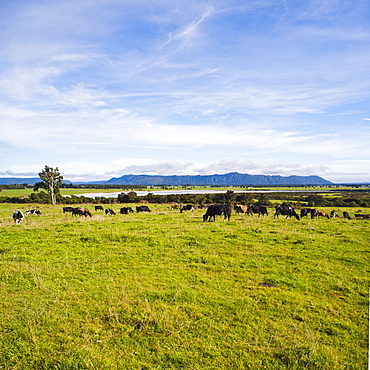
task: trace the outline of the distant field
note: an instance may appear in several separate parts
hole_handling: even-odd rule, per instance
[[[258,191],[263,190],[269,190],[271,191],[276,190],[280,191],[284,190],[295,191],[308,191],[306,190],[327,192],[331,190],[346,190],[355,189],[354,187],[340,186],[329,186],[307,187],[301,186],[303,187],[255,187],[251,188],[233,187],[189,187],[189,189],[196,190],[209,190],[209,189],[222,191],[229,190],[236,192],[243,190],[254,190]],[[133,190],[121,189],[122,188],[109,189],[71,188],[61,188],[61,195],[65,196],[66,195],[90,193],[103,193],[122,192],[127,193],[130,191],[138,191],[134,189]],[[5,189],[0,192],[0,197],[14,197],[29,196],[33,191],[32,187],[27,189]],[[163,190],[163,187],[143,187],[143,189],[152,191],[156,191]],[[167,189],[180,190],[184,190],[184,187],[174,187],[172,186]],[[334,193],[333,196],[337,196]]]
[[[116,189],[61,189],[60,193],[64,196],[66,195],[79,194],[88,193],[86,192],[93,193],[98,193],[105,192],[107,193],[123,191],[124,192],[128,192],[128,190],[123,190],[118,188]],[[15,197],[26,196],[30,195],[33,191],[33,189],[29,188],[31,189],[5,189],[0,192],[0,197]]]
[[[368,304],[370,277],[369,221],[337,219],[273,219],[272,208],[267,219],[233,214],[230,222],[202,222],[203,210],[186,213],[172,210],[166,205],[149,204],[152,213],[109,216],[93,211],[93,218],[75,218],[62,212],[62,206],[39,205],[42,216],[27,216],[20,225],[15,225],[10,216],[15,206],[24,211],[35,205],[0,204],[0,280],[2,296],[0,358],[0,369],[286,369],[366,369],[368,357]],[[112,205],[115,211],[125,205]],[[370,209],[362,209],[363,213],[370,213]]]

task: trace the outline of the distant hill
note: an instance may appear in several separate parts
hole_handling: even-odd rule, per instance
[[[28,184],[33,185],[38,182],[41,181],[39,177],[35,178],[19,178],[14,177],[10,178],[0,178],[0,185],[4,185],[23,184]]]
[[[114,185],[134,185],[153,186],[157,185],[162,186],[182,186],[186,185],[201,186],[267,186],[290,185],[331,185],[332,183],[318,176],[291,176],[285,177],[277,175],[272,176],[266,175],[251,175],[234,172],[222,175],[201,175],[191,176],[187,175],[183,176],[162,176],[140,175],[125,175],[118,178],[113,178],[103,183],[105,184]]]

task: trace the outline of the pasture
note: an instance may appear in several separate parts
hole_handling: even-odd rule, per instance
[[[70,213],[63,214],[61,205],[38,205],[42,216],[26,216],[19,226],[10,218],[14,209],[29,210],[35,205],[0,204],[0,254],[1,314],[0,369],[295,369],[366,369],[368,361],[369,292],[370,270],[369,220],[323,219],[274,219],[272,207],[267,218],[232,214],[230,221],[203,222],[204,209],[181,213],[164,205],[148,205],[153,212],[108,216],[88,205],[93,217],[72,217]],[[115,211],[126,205],[112,205]],[[362,209],[362,213],[370,213],[370,209]],[[345,209],[353,216],[354,209]]]

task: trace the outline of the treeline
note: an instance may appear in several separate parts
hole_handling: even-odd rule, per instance
[[[271,207],[282,203],[296,207],[370,207],[370,192],[357,192],[327,193],[325,195],[313,193],[286,192],[268,193],[240,193],[229,190],[225,193],[201,194],[180,194],[158,195],[151,193],[144,196],[138,196],[136,192],[131,190],[127,193],[123,192],[114,198],[102,197],[91,198],[83,196],[57,196],[57,202],[63,204],[105,204],[128,203],[137,203],[141,201],[152,203],[174,203],[204,205],[215,203],[228,203],[249,204],[258,202],[263,205]],[[49,195],[44,190],[36,193],[32,193],[27,197],[0,197],[0,203],[31,203],[50,204],[51,202]]]
[[[26,184],[28,183],[24,183],[22,184],[4,184],[0,185],[0,193],[2,190],[11,189],[21,189],[32,188],[33,186]]]

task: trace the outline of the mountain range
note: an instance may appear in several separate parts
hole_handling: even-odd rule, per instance
[[[147,175],[126,175],[116,178],[112,178],[106,181],[80,182],[78,184],[120,185],[165,186],[184,186],[188,185],[199,186],[270,186],[293,185],[331,185],[331,182],[318,176],[288,176],[286,177],[278,175],[257,175],[241,174],[236,172],[220,175],[187,175],[179,176],[175,175],[171,176]],[[19,184],[29,184],[33,185],[41,180],[38,178],[14,178],[0,178],[0,185]],[[72,182],[65,180],[66,184]]]
[[[333,183],[318,176],[291,176],[285,177],[277,175],[272,176],[268,175],[256,175],[242,174],[235,172],[221,175],[203,175],[163,176],[141,175],[124,175],[118,178],[113,178],[103,183],[106,184],[115,185],[139,185],[148,186],[152,185],[169,186],[182,186],[186,185],[203,186],[245,186],[250,185],[254,186],[259,185],[273,186],[278,185],[329,185]]]

